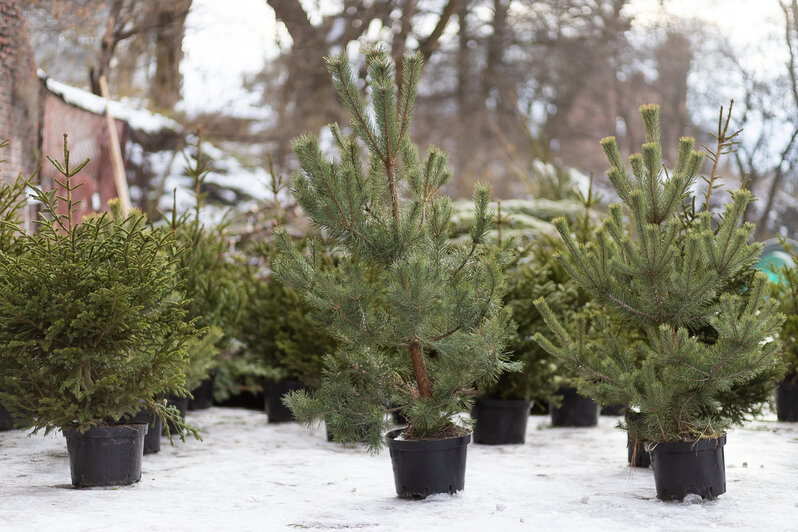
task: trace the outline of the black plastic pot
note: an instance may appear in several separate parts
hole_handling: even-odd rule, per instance
[[[10,414],[7,409],[0,405],[0,431],[5,431],[9,430],[14,429],[13,420]]]
[[[132,424],[94,427],[82,434],[75,430],[68,430],[64,432],[69,453],[72,484],[77,487],[128,485],[139,481],[141,477],[141,469],[144,441],[149,427],[143,423],[130,423]]]
[[[530,402],[521,400],[503,400],[477,399],[472,410],[472,417],[477,420],[473,433],[474,443],[491,445],[502,444],[520,444],[525,442],[525,436],[530,407]]]
[[[285,380],[277,382],[271,381],[266,388],[265,393],[265,408],[268,418],[268,423],[295,421],[291,410],[282,403],[283,396],[289,392],[303,390],[308,388],[303,382],[294,380]]]
[[[228,407],[243,408],[262,411],[264,409],[265,401],[264,392],[253,392],[248,390],[244,390],[236,395],[233,395],[222,401],[218,401],[214,400],[214,405],[221,407]]]
[[[188,397],[180,397],[173,395],[169,395],[167,398],[167,405],[175,406],[178,410],[182,419],[185,419],[188,408],[189,402],[190,401]],[[176,426],[171,422],[167,420],[167,425],[171,434],[176,434],[179,432]],[[165,435],[165,430],[161,433]]]
[[[189,400],[188,407],[189,410],[200,410],[210,408],[213,404],[213,393],[215,378],[215,373],[212,373],[208,378],[202,381],[198,387],[191,391],[193,398]]]
[[[627,437],[627,461],[631,467],[640,468],[648,468],[651,464],[651,460],[649,452],[645,449],[646,442],[638,441],[635,445],[635,441],[631,437]]]
[[[607,416],[619,416],[624,414],[624,410],[626,409],[626,405],[621,404],[619,405],[608,405],[601,408],[600,415]]]
[[[439,493],[454,493],[464,489],[467,447],[471,440],[470,434],[460,437],[432,440],[411,441],[397,440],[404,429],[398,429],[385,434],[392,462],[396,491],[400,498],[425,498],[429,495]]]
[[[781,382],[776,389],[776,407],[778,420],[792,422],[798,421],[798,383]]]
[[[658,498],[662,500],[682,500],[687,495],[693,493],[707,499],[712,499],[726,492],[726,485],[724,451],[726,436],[715,439],[704,439],[693,442],[679,442],[647,443],[646,448],[650,452]]]
[[[651,459],[649,454],[645,447],[646,441],[635,441],[627,434],[627,461],[631,467],[648,468],[651,464]],[[643,415],[630,409],[627,409],[624,413],[625,421],[628,427],[642,420]]]
[[[599,414],[599,405],[591,399],[585,397],[579,394],[575,388],[561,388],[557,393],[563,396],[560,407],[554,407],[551,403],[549,407],[552,425],[556,427],[587,427],[597,425]]]
[[[163,423],[162,419],[151,412],[143,409],[134,416],[123,421],[125,423],[145,423],[149,428],[144,440],[143,455],[152,454],[160,451],[161,436],[163,431]]]

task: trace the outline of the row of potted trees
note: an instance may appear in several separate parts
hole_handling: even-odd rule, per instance
[[[364,104],[346,55],[327,60],[339,97],[352,118],[347,130],[330,125],[339,157],[328,159],[314,136],[301,136],[294,145],[301,169],[294,179],[293,196],[322,236],[295,239],[278,229],[273,243],[256,245],[250,261],[232,261],[222,230],[208,230],[200,221],[202,182],[209,168],[198,150],[190,171],[197,185],[195,210],[156,227],[137,212],[124,216],[115,202],[110,212],[75,223],[72,179],[82,165],[71,166],[65,144],[64,162],[55,162],[63,195],[44,191],[24,180],[0,188],[3,223],[0,232],[0,399],[21,427],[65,431],[71,456],[98,456],[99,442],[122,430],[133,465],[112,477],[86,466],[73,467],[73,484],[127,483],[140,477],[141,436],[159,419],[182,435],[187,428],[174,401],[213,386],[209,376],[217,373],[216,398],[237,392],[243,377],[249,390],[268,379],[266,407],[271,422],[293,417],[306,424],[324,422],[336,442],[363,442],[372,450],[389,446],[399,496],[418,497],[464,489],[466,451],[476,419],[474,440],[481,443],[522,443],[531,400],[549,403],[554,424],[594,425],[599,405],[623,405],[632,463],[643,465],[651,452],[660,499],[681,499],[689,492],[712,498],[724,492],[723,451],[727,428],[758,412],[783,370],[778,338],[790,335],[775,301],[783,297],[782,312],[794,316],[783,294],[798,283],[769,286],[752,268],[762,246],[748,242],[754,227],[741,221],[751,193],[737,190],[722,213],[696,209],[692,191],[703,160],[690,138],[681,139],[675,168],[663,170],[657,106],[642,107],[647,141],[626,167],[612,138],[601,141],[611,165],[609,175],[622,204],[611,206],[608,219],[595,223],[596,198],[590,189],[582,196],[583,216],[554,222],[560,237],[527,242],[489,237],[496,218],[489,208],[489,188],[477,185],[467,239],[451,239],[452,204],[441,191],[451,176],[444,153],[433,146],[422,155],[408,137],[422,63],[420,56],[405,57],[398,86],[388,52],[373,49],[365,58],[371,105]],[[26,235],[15,215],[29,183],[42,208],[38,232]],[[583,414],[567,420],[565,406],[582,404]],[[156,416],[140,426],[132,421],[142,410]],[[406,426],[396,431],[386,414],[398,415]]]
[[[280,253],[273,262],[276,278],[300,291],[316,317],[338,341],[337,351],[327,355],[319,390],[292,392],[285,400],[299,421],[312,423],[334,418],[333,432],[340,441],[364,440],[373,450],[387,443],[393,461],[397,493],[405,498],[463,489],[466,448],[472,423],[458,414],[471,410],[474,396],[485,393],[476,404],[477,432],[497,419],[495,398],[509,399],[510,383],[523,364],[509,355],[507,342],[514,325],[503,299],[508,287],[502,272],[513,262],[514,243],[485,240],[493,215],[487,212],[488,190],[478,185],[475,190],[475,218],[467,242],[449,240],[450,200],[439,193],[449,177],[443,153],[432,147],[423,157],[407,137],[421,62],[416,56],[404,58],[402,84],[396,88],[388,54],[376,49],[365,57],[372,106],[363,105],[345,55],[327,60],[339,97],[351,117],[349,137],[336,124],[330,127],[340,158],[325,158],[315,137],[303,135],[294,143],[301,170],[295,179],[294,195],[306,214],[339,247],[335,267],[324,270],[314,248],[302,255],[283,232],[277,236]],[[524,292],[542,291],[534,306],[547,327],[533,332],[535,342],[569,369],[579,391],[603,405],[626,405],[625,427],[634,450],[644,445],[653,463],[658,498],[681,499],[691,492],[711,499],[726,491],[723,452],[727,428],[760,410],[780,372],[780,327],[784,317],[769,294],[765,278],[754,269],[762,244],[750,243],[753,227],[742,219],[752,194],[745,189],[734,192],[722,213],[709,208],[716,173],[711,174],[704,209],[695,209],[694,187],[705,154],[695,150],[693,138],[681,138],[675,167],[666,171],[661,150],[658,106],[641,107],[647,140],[626,166],[612,137],[601,141],[611,166],[609,177],[620,200],[598,228],[583,226],[575,230],[563,219],[555,220],[562,250],[552,268],[567,272],[556,290],[546,294],[544,267],[527,272],[532,279]],[[399,410],[408,425],[386,435],[386,410]],[[501,403],[524,419],[530,395],[521,392],[516,404]],[[530,311],[515,316],[528,332]],[[368,151],[369,165],[361,163],[363,145]],[[563,389],[563,401],[572,399],[572,390]],[[725,146],[710,154],[717,160]]]

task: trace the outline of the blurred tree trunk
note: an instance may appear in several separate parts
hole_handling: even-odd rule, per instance
[[[392,27],[391,13],[399,6],[397,30],[392,39],[395,58],[407,49],[407,42],[413,31],[413,20],[418,11],[417,0],[375,0],[368,2],[361,0],[344,0],[339,12],[325,16],[320,23],[313,24],[301,2],[297,0],[267,0],[268,5],[274,10],[277,20],[284,24],[293,41],[292,48],[281,57],[284,80],[275,86],[276,94],[264,94],[268,102],[277,110],[279,128],[272,156],[278,169],[284,169],[290,153],[290,140],[305,131],[318,131],[325,124],[339,118],[340,110],[335,101],[335,95],[324,60],[327,55],[340,53],[350,42],[364,35],[373,20],[381,21],[384,26]],[[427,60],[438,47],[440,39],[449,21],[459,7],[461,0],[448,0],[441,10],[433,29],[428,36],[412,35],[419,41],[418,50]],[[398,62],[397,78],[401,80],[401,61]]]
[[[36,71],[36,65],[27,25],[18,0],[0,0],[0,111],[0,142],[8,140],[10,144],[0,151],[0,160],[5,161],[0,171],[3,175],[15,177],[20,174],[31,175],[41,162],[40,139],[41,109],[40,84]]]
[[[155,18],[156,30],[155,49],[156,69],[155,74],[150,83],[150,97],[153,104],[156,109],[171,111],[180,99],[181,76],[180,71],[180,63],[183,57],[182,44],[185,31],[185,21],[193,0],[161,0],[157,5]]]

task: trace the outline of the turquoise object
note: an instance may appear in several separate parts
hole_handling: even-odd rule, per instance
[[[777,283],[783,282],[783,279],[778,271],[783,267],[791,268],[796,266],[795,261],[790,253],[786,251],[777,240],[771,240],[766,243],[759,261],[755,267],[768,275],[770,282]],[[788,244],[792,245],[794,251],[798,251],[798,243],[788,240]]]

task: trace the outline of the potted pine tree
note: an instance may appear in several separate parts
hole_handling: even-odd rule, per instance
[[[795,250],[794,244],[782,239],[780,243],[782,248],[792,260],[792,265],[786,265],[779,267],[775,272],[777,281],[770,284],[770,292],[771,298],[780,303],[780,310],[786,317],[779,332],[779,338],[783,344],[782,359],[784,368],[784,377],[778,384],[776,391],[776,409],[778,421],[798,422],[798,265],[798,255]]]
[[[353,136],[345,136],[337,125],[330,126],[341,160],[326,159],[315,136],[305,135],[293,141],[301,169],[294,178],[293,194],[302,209],[336,246],[336,265],[330,268],[320,265],[318,247],[311,242],[307,255],[300,254],[284,231],[276,233],[279,253],[273,263],[275,274],[302,294],[317,318],[340,342],[335,353],[326,357],[320,390],[294,392],[285,399],[297,419],[307,424],[328,420],[338,442],[365,440],[371,449],[380,449],[387,441],[393,464],[396,490],[400,497],[425,497],[431,493],[455,492],[464,488],[466,449],[472,435],[468,420],[460,416],[471,409],[475,384],[488,384],[519,364],[508,363],[504,345],[511,325],[510,311],[502,305],[504,282],[501,269],[511,256],[510,244],[497,249],[484,240],[491,223],[488,187],[478,185],[474,190],[476,221],[467,244],[450,241],[451,200],[438,192],[450,178],[444,153],[431,147],[423,159],[410,140],[409,130],[422,63],[420,56],[404,57],[403,77],[397,94],[389,53],[378,49],[366,54],[366,68],[372,106],[364,105],[346,55],[326,60],[340,99],[350,115]],[[407,427],[387,433],[386,398],[407,418]],[[366,168],[360,154],[364,144],[369,154]]]
[[[186,321],[185,303],[175,285],[176,261],[171,254],[173,235],[168,231],[150,228],[139,211],[123,217],[118,200],[111,203],[111,212],[86,218],[79,225],[73,217],[76,209],[74,176],[87,162],[71,166],[65,138],[63,163],[51,161],[63,177],[57,181],[63,195],[31,185],[34,197],[42,206],[36,234],[26,234],[20,225],[12,228],[19,233],[23,252],[17,255],[0,250],[0,384],[2,399],[21,427],[49,431],[61,428],[67,440],[73,485],[82,486],[129,484],[140,480],[143,439],[148,425],[140,423],[118,423],[122,417],[136,413],[143,405],[162,417],[174,419],[176,412],[157,399],[162,393],[183,390],[187,359],[186,346],[198,335],[193,323]]]
[[[586,341],[584,335],[569,333],[558,321],[543,299],[537,303],[552,331],[535,337],[548,352],[573,364],[580,374],[579,390],[604,402],[629,404],[641,417],[626,427],[633,440],[647,441],[655,476],[657,497],[664,500],[683,499],[689,492],[711,499],[726,491],[723,445],[728,427],[759,407],[748,385],[770,377],[778,364],[779,342],[773,339],[782,320],[774,301],[768,300],[765,275],[752,273],[762,245],[750,242],[755,227],[742,221],[752,194],[744,188],[733,192],[723,212],[711,212],[709,199],[715,173],[710,176],[705,208],[694,215],[688,207],[696,204],[691,191],[705,154],[694,150],[693,138],[681,138],[675,168],[664,171],[659,132],[659,106],[649,105],[641,107],[647,137],[641,152],[630,157],[631,174],[622,160],[615,138],[607,137],[600,142],[611,165],[608,175],[623,203],[610,206],[610,215],[587,243],[576,243],[565,220],[554,221],[568,250],[559,260],[575,281],[606,309],[608,315],[596,319],[634,326],[644,332],[644,339],[631,346],[617,345],[611,325],[599,327],[607,332],[601,341]],[[624,218],[624,205],[630,218],[628,226]],[[744,278],[744,290],[738,284]]]

